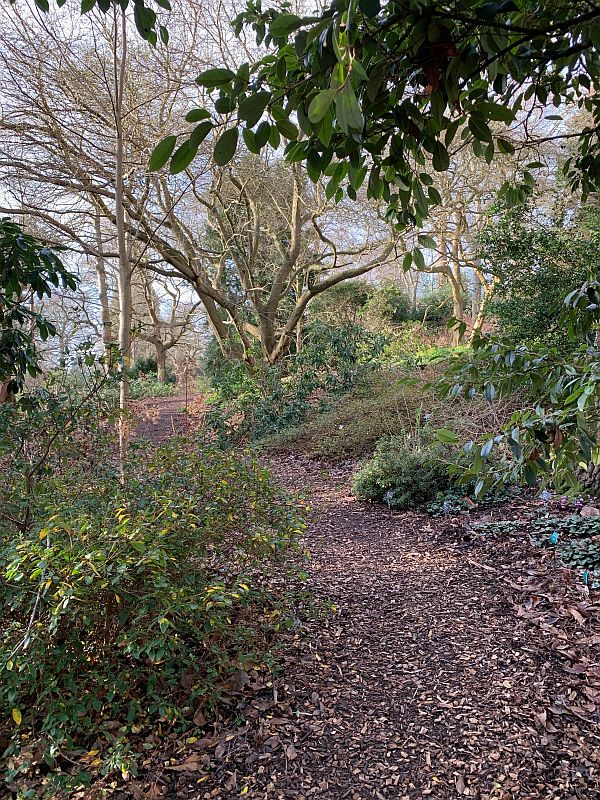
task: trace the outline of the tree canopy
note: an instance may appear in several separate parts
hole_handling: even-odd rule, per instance
[[[192,109],[186,118],[197,125],[186,138],[172,136],[160,142],[150,163],[155,170],[169,162],[172,173],[183,170],[192,162],[200,142],[215,130],[214,159],[222,166],[234,157],[241,132],[246,147],[253,152],[283,143],[288,160],[305,162],[311,179],[328,177],[328,196],[340,199],[345,188],[351,198],[366,180],[368,196],[386,201],[391,218],[403,225],[419,224],[441,199],[430,171],[446,172],[453,154],[467,147],[490,164],[496,152],[508,153],[530,138],[528,127],[532,119],[543,119],[545,131],[541,138],[576,138],[577,147],[563,165],[571,186],[585,194],[594,189],[600,169],[600,99],[590,89],[599,76],[600,9],[585,2],[454,0],[334,0],[322,13],[305,17],[291,13],[288,6],[263,9],[260,0],[251,0],[233,23],[238,34],[250,27],[267,53],[255,63],[243,63],[237,70],[210,68],[199,75],[196,82],[212,96],[214,113],[208,120],[206,109]],[[578,133],[569,133],[559,124],[567,105],[586,109],[590,122]],[[524,189],[534,184],[530,170],[522,171]],[[520,141],[512,134],[521,127]]]

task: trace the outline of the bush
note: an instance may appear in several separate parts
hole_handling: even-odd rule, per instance
[[[413,311],[410,299],[401,289],[390,282],[386,282],[380,287],[374,290],[361,312],[361,317],[373,327],[379,329],[409,321],[413,315]]]
[[[154,397],[168,397],[176,395],[176,386],[172,383],[160,383],[155,376],[142,374],[142,376],[131,380],[129,389],[131,399],[138,400]]]
[[[427,325],[431,327],[443,327],[453,315],[453,303],[450,287],[447,285],[437,289],[431,289],[417,299],[416,318],[420,321],[424,320]]]
[[[146,356],[148,357],[136,358],[131,368],[130,373],[132,379],[139,377],[141,375],[152,375],[156,376],[157,372],[157,360],[155,356]]]
[[[357,280],[352,280],[338,283],[315,297],[311,302],[309,308],[310,315],[313,320],[327,324],[339,325],[356,324],[359,320],[361,314],[374,291],[374,287],[365,281]]]
[[[373,458],[364,465],[355,475],[353,481],[353,491],[358,499],[385,502],[391,509],[402,510],[414,508],[424,504],[433,499],[438,492],[448,487],[450,483],[447,467],[440,457],[440,452],[432,449],[406,449],[406,439],[398,436],[382,439],[378,444]]]
[[[315,321],[306,331],[303,349],[277,364],[257,366],[252,373],[238,362],[231,362],[215,354],[207,364],[215,392],[213,406],[207,417],[207,421],[222,443],[236,443],[245,436],[255,440],[303,423],[313,411],[327,408],[332,399],[348,391],[362,380],[374,367],[387,341],[387,337],[371,333],[359,325],[330,326]]]
[[[268,474],[253,461],[176,438],[155,451],[134,447],[125,465],[122,483],[114,466],[90,473],[64,465],[39,483],[25,526],[19,531],[4,518],[0,524],[0,620],[0,718],[13,726],[0,731],[0,738],[9,742],[5,757],[7,783],[45,762],[44,771],[56,772],[93,748],[96,754],[91,771],[134,770],[136,751],[131,735],[154,727],[186,729],[203,710],[206,715],[231,674],[262,664],[274,632],[287,622],[285,555],[294,547],[301,525],[293,505],[271,484]],[[80,772],[75,779],[79,784],[92,777]],[[272,582],[279,573],[279,588]]]

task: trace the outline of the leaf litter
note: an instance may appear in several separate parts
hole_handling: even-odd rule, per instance
[[[305,542],[311,554],[310,587],[317,601],[328,605],[330,613],[305,619],[287,636],[277,676],[239,675],[238,694],[205,736],[181,741],[173,737],[155,748],[137,778],[116,791],[115,796],[142,798],[280,798],[344,800],[442,798],[464,797],[483,800],[593,800],[600,797],[600,595],[583,586],[577,573],[556,563],[549,552],[532,546],[522,529],[528,518],[541,512],[532,499],[518,499],[496,510],[497,518],[517,521],[495,537],[478,536],[463,516],[437,520],[420,513],[396,513],[355,501],[348,492],[351,463],[327,467],[298,455],[271,461],[274,473],[287,489],[304,491],[314,509]]]

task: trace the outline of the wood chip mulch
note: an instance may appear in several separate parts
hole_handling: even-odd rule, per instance
[[[359,800],[469,797],[481,800],[593,800],[600,797],[600,592],[590,593],[573,571],[560,568],[545,551],[533,548],[522,531],[489,540],[470,531],[466,518],[438,519],[415,513],[397,513],[355,502],[348,490],[349,465],[328,468],[300,457],[288,457],[271,465],[284,486],[307,493],[314,508],[306,542],[311,554],[310,585],[317,598],[334,606],[331,612],[303,622],[292,635],[284,653],[281,674],[271,682],[247,686],[236,711],[243,723],[231,724],[174,751],[144,777],[132,783],[129,792],[135,799],[166,797],[191,799],[232,798]],[[541,513],[533,500],[494,510],[495,519],[523,518]]]

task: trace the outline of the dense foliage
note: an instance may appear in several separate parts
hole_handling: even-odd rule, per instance
[[[234,24],[237,32],[251,27],[258,42],[269,46],[269,54],[254,64],[242,64],[236,72],[227,68],[207,69],[196,81],[213,93],[215,118],[203,120],[189,138],[180,142],[171,162],[172,172],[184,170],[194,158],[201,142],[213,129],[219,133],[213,152],[218,165],[228,164],[236,152],[241,125],[245,146],[254,153],[287,139],[286,155],[291,161],[305,161],[310,178],[328,177],[327,195],[340,199],[344,181],[352,199],[366,179],[368,196],[386,201],[392,215],[403,224],[422,223],[431,205],[442,201],[429,173],[418,169],[430,160],[436,172],[448,171],[453,147],[467,144],[476,155],[491,162],[495,153],[513,152],[509,134],[494,134],[499,122],[508,125],[531,104],[562,106],[567,97],[590,112],[594,120],[580,137],[578,156],[564,165],[572,184],[591,190],[600,171],[596,129],[600,115],[600,101],[589,89],[599,75],[600,11],[582,2],[569,3],[514,1],[456,0],[443,4],[420,0],[335,0],[318,15],[299,17],[287,8],[263,8],[262,3],[250,0]],[[150,163],[155,170],[167,162],[178,143],[173,135],[157,146]],[[534,178],[525,170],[524,177],[529,184]]]
[[[574,344],[564,332],[564,297],[600,270],[600,256],[596,240],[589,235],[593,220],[582,218],[582,212],[574,220],[563,213],[563,220],[544,217],[542,210],[533,206],[518,206],[502,210],[500,214],[493,214],[479,240],[480,255],[484,264],[497,281],[492,297],[487,306],[487,314],[495,323],[500,333],[516,342],[546,345],[568,350]],[[561,209],[553,209],[557,216]]]
[[[570,348],[548,347],[544,342],[522,343],[507,337],[488,335],[474,337],[473,350],[458,357],[441,385],[449,397],[461,395],[471,398],[482,395],[489,400],[508,395],[520,396],[520,408],[503,428],[491,433],[481,442],[469,441],[464,448],[473,455],[472,465],[463,476],[465,480],[477,480],[477,493],[503,484],[525,482],[530,486],[552,482],[558,488],[577,488],[579,483],[578,466],[585,468],[598,460],[597,440],[600,375],[597,331],[600,305],[600,287],[596,278],[591,278],[565,296],[559,325],[570,341]],[[576,246],[587,250],[592,264],[597,259],[599,228],[592,224]]]
[[[156,450],[132,447],[120,482],[106,450],[101,462],[83,470],[80,461],[62,465],[38,487],[27,526],[19,532],[5,514],[0,529],[0,571],[2,575],[0,657],[2,719],[13,719],[7,756],[8,780],[44,760],[59,773],[63,755],[91,746],[100,751],[96,764],[105,771],[133,769],[137,755],[128,737],[134,732],[151,730],[154,724],[190,726],[203,709],[206,717],[230,674],[262,664],[273,632],[286,624],[287,602],[284,580],[276,591],[271,588],[275,574],[285,575],[285,567],[278,568],[302,527],[295,510],[272,485],[266,472],[249,460],[176,438]]]
[[[239,670],[265,667],[274,633],[286,625],[292,602],[291,559],[302,526],[296,507],[271,482],[267,472],[243,454],[228,454],[197,442],[174,438],[162,447],[131,443],[126,458],[119,463],[115,444],[113,378],[85,345],[76,359],[46,376],[45,386],[33,393],[23,392],[15,404],[0,404],[0,615],[0,742],[5,753],[3,778],[10,783],[41,769],[47,773],[48,795],[54,786],[86,783],[92,773],[134,770],[138,753],[130,735],[153,730],[157,724],[185,729],[208,717],[229,677]],[[94,747],[97,757],[82,760],[79,756]]]
[[[384,335],[371,333],[358,324],[332,326],[316,321],[306,330],[301,350],[291,355],[283,362],[250,372],[242,364],[223,359],[214,345],[206,365],[206,371],[214,389],[213,408],[207,419],[222,441],[238,442],[242,438],[259,438],[303,422],[312,411],[327,407],[333,398],[347,391],[377,365],[377,360],[387,341]]]
[[[75,289],[77,280],[63,266],[56,252],[24,232],[18,224],[3,217],[0,221],[0,383],[9,382],[8,391],[13,394],[21,389],[27,375],[32,376],[39,374],[38,354],[33,335],[34,330],[42,341],[56,334],[55,326],[32,306],[32,300],[50,297],[53,288],[60,286]]]
[[[380,440],[374,455],[355,475],[353,481],[353,491],[358,498],[386,503],[390,509],[405,510],[421,506],[431,500],[441,491],[449,486],[450,481],[447,467],[439,451],[430,447],[415,447],[403,437],[395,436]]]

